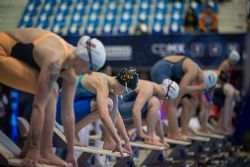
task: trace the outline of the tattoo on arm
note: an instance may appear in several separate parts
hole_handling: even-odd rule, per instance
[[[58,59],[57,61],[51,62],[48,66],[49,79],[48,77],[49,82],[48,84],[49,88],[52,88],[56,82],[58,78],[59,78],[61,65],[60,64]]]
[[[31,132],[31,141],[30,148],[33,149],[38,149],[38,144],[40,140],[41,136],[40,132]]]

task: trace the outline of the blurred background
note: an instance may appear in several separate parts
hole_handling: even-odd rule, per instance
[[[107,62],[112,68],[113,75],[122,67],[132,66],[137,68],[141,78],[150,80],[149,71],[152,65],[157,61],[168,55],[177,54],[185,55],[195,61],[204,69],[216,69],[223,60],[227,58],[230,51],[235,49],[239,52],[241,59],[239,63],[233,67],[231,81],[234,86],[241,91],[242,95],[246,95],[249,81],[249,69],[247,37],[250,21],[249,8],[250,4],[250,0],[0,0],[0,31],[16,28],[29,27],[35,27],[49,30],[58,34],[71,44],[75,45],[81,35],[89,35],[93,37],[97,37],[104,43],[107,54]],[[32,100],[32,96],[18,91],[13,90],[1,84],[1,101],[4,107],[0,114],[0,127],[8,134],[15,138],[17,135],[16,125],[17,127],[16,117],[19,115],[31,114],[25,112],[27,106],[31,105]],[[211,15],[211,19],[204,19],[204,12]],[[206,26],[209,24],[213,25],[212,28]],[[250,127],[246,124],[241,127]]]

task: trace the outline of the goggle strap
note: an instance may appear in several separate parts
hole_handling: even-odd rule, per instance
[[[90,70],[93,70],[94,67],[93,66],[91,52],[91,39],[90,37],[87,41],[87,48],[89,59],[89,66]]]
[[[127,81],[126,83],[125,81],[125,92],[128,93]]]
[[[172,80],[171,82],[167,88],[166,99],[169,99],[168,95],[171,85],[173,82]]]

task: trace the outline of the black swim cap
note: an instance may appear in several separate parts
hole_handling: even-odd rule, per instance
[[[131,89],[134,90],[137,86],[137,82],[138,84],[139,77],[138,73],[137,73],[135,68],[131,67],[127,68],[123,68],[116,77],[116,78],[120,84],[126,86]]]
[[[230,78],[229,74],[227,73],[229,72],[221,71],[219,75],[219,80],[225,83],[229,82]]]

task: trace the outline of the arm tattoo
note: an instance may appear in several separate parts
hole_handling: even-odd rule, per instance
[[[52,88],[56,82],[58,78],[59,78],[61,65],[60,64],[58,59],[57,61],[53,62],[51,62],[48,66],[49,79],[48,77],[49,82],[48,84],[49,88]]]
[[[30,148],[33,149],[38,149],[38,144],[40,140],[41,135],[40,132],[31,132],[31,139]]]

